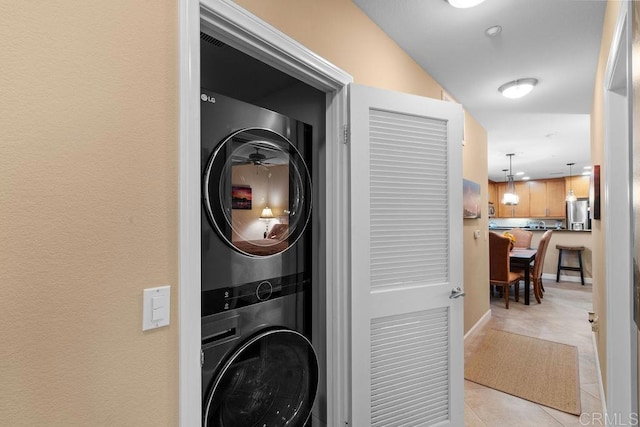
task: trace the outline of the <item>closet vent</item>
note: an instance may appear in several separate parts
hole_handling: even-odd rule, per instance
[[[201,40],[217,47],[224,47],[225,45],[226,44],[209,35],[202,32],[200,32],[200,36]]]

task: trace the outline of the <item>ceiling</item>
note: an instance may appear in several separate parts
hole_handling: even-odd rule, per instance
[[[488,173],[491,180],[504,181],[505,175],[502,170],[509,167],[508,153],[513,153],[513,173],[523,172],[532,179],[551,178],[569,175],[568,163],[573,162],[573,176],[583,172],[583,167],[590,165],[590,114],[606,0],[487,0],[474,8],[456,9],[443,0],[353,0],[369,17],[422,67],[444,87],[447,93],[463,106],[488,131]],[[498,87],[510,81],[529,77],[539,79],[538,84],[530,94],[520,99],[507,99],[498,92]],[[495,37],[486,36],[485,29],[498,24],[503,30]]]

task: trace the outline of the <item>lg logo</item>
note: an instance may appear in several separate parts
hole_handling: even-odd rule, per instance
[[[206,95],[207,94],[201,94],[201,100],[205,102],[215,103],[216,101],[214,97]]]

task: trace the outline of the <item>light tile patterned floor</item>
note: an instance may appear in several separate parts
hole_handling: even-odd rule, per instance
[[[494,328],[577,346],[579,353],[582,415],[578,417],[521,399],[465,380],[465,425],[494,427],[507,426],[570,426],[603,425],[599,422],[602,410],[591,332],[591,326],[588,321],[588,312],[592,307],[591,285],[581,286],[580,283],[568,282],[555,283],[552,279],[543,280],[546,291],[540,305],[532,296],[531,306],[525,306],[521,288],[520,301],[516,303],[512,296],[509,306],[509,311],[505,309],[504,298],[491,297],[491,319],[480,328],[474,331],[465,341],[465,358],[472,353],[488,329]]]

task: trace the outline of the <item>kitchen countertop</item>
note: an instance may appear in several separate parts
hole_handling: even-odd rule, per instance
[[[562,228],[558,229],[558,228],[549,227],[545,229],[541,228],[535,229],[536,228],[518,227],[495,227],[493,228],[489,228],[490,231],[504,231],[511,230],[514,228],[521,228],[522,230],[526,230],[534,232],[538,231],[540,232],[544,232],[548,230],[552,230],[555,232],[572,232],[572,233],[576,232],[580,233],[581,232],[591,232],[591,230],[573,230]]]

